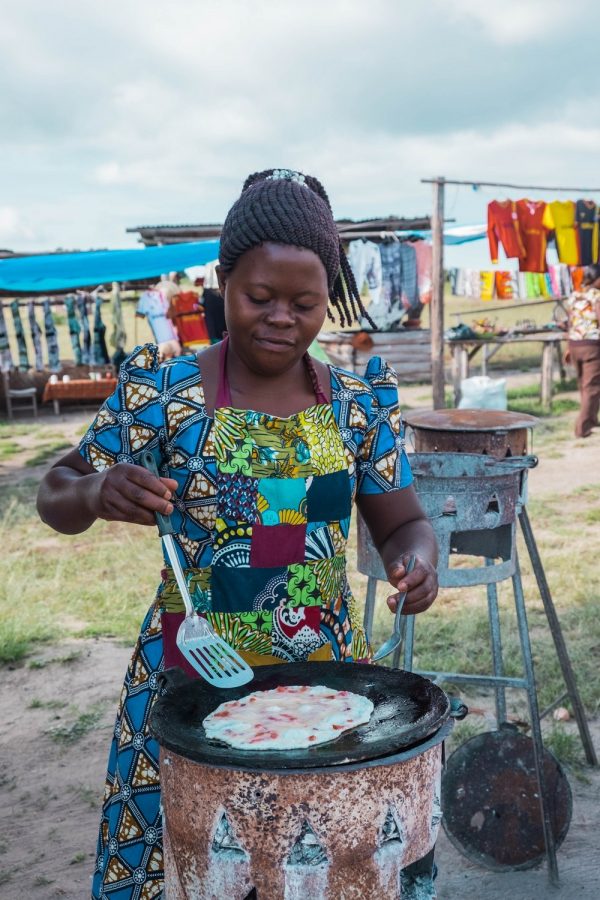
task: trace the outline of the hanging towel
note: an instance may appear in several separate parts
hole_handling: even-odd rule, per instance
[[[33,300],[29,300],[28,305],[28,316],[32,341],[34,349],[35,367],[37,371],[42,371],[44,367],[43,360],[41,336],[41,330],[35,316],[35,305]]]
[[[111,359],[112,364],[117,370],[126,358],[125,348],[127,339],[125,330],[122,309],[120,294],[120,287],[118,282],[112,282],[112,289],[111,313],[112,323],[112,332],[110,338],[110,344],[116,349]]]
[[[13,362],[4,315],[4,311],[2,303],[0,301],[0,371],[10,371],[13,367]]]
[[[52,372],[56,372],[60,370],[59,348],[56,329],[51,309],[49,297],[43,300],[44,327],[48,356],[48,366]]]
[[[11,311],[13,319],[14,327],[17,343],[19,358],[19,369],[26,371],[30,368],[23,324],[20,315],[18,300],[11,301]]]
[[[494,271],[480,271],[480,297],[482,301],[489,301],[493,300],[494,295],[495,275]]]
[[[75,366],[82,365],[82,353],[79,336],[81,331],[81,326],[78,320],[75,305],[76,299],[75,295],[68,295],[65,300],[71,343],[73,350]]]
[[[513,285],[510,271],[497,271],[495,274],[495,284],[496,294],[499,300],[510,300],[514,298]]]

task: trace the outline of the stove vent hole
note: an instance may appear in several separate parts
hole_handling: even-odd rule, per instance
[[[224,812],[218,824],[213,840],[212,847],[213,854],[226,854],[231,858],[238,858],[247,856],[245,852],[235,837],[234,832]]]
[[[381,834],[380,843],[381,846],[394,842],[401,844],[403,841],[399,824],[395,814],[390,805],[383,826]]]
[[[319,866],[327,863],[327,856],[325,851],[311,827],[307,821],[305,821],[300,834],[296,842],[290,852],[287,862],[287,866],[297,866],[302,865]]]

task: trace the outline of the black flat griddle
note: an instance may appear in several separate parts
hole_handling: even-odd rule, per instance
[[[436,732],[450,716],[450,702],[445,693],[428,679],[412,673],[373,665],[330,662],[310,662],[256,667],[253,682],[231,690],[216,689],[201,679],[190,679],[179,669],[169,669],[162,675],[162,690],[154,705],[149,724],[151,733],[163,747],[200,763],[248,769],[269,770],[312,768],[358,762],[387,756],[419,743]],[[243,697],[250,693],[289,685],[321,685],[338,690],[349,690],[368,697],[375,707],[370,721],[342,735],[334,741],[311,748],[294,750],[252,751],[236,750],[207,738],[201,722],[222,703]]]

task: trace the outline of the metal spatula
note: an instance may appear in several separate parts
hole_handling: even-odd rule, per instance
[[[394,622],[394,628],[392,634],[372,657],[373,662],[379,661],[394,651],[399,645],[402,639],[401,614],[407,591],[398,595],[397,607]],[[411,556],[406,568],[406,574],[409,574],[413,569],[416,561],[414,556]]]
[[[168,560],[172,568],[185,606],[186,616],[179,627],[176,639],[177,646],[193,668],[208,682],[219,688],[232,688],[249,682],[254,676],[253,670],[224,640],[216,634],[207,621],[195,612],[173,538],[175,531],[170,517],[157,512],[155,515],[160,536],[162,537]],[[141,463],[158,478],[159,474],[153,455],[149,450],[142,454]]]

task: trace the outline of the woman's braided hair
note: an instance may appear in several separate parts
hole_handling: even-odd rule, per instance
[[[246,251],[265,242],[284,244],[310,249],[319,256],[327,272],[330,301],[342,326],[368,317],[361,300],[354,276],[340,241],[327,193],[318,179],[301,173],[282,169],[269,169],[250,175],[244,183],[241,194],[228,213],[221,232],[219,262],[226,272],[231,271],[239,257]],[[328,307],[328,316],[334,322],[334,316]]]

